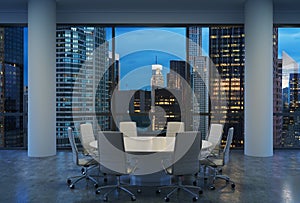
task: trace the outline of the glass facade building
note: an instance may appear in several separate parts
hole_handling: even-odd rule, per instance
[[[67,126],[76,126],[75,133],[78,134],[79,124],[89,122],[96,128],[98,123],[104,128],[108,125],[109,119],[106,117],[98,117],[99,122],[95,118],[96,100],[98,109],[99,110],[107,112],[108,104],[108,75],[106,73],[108,62],[108,48],[106,44],[106,34],[104,28],[96,27],[84,27],[62,26],[58,26],[56,36],[56,103],[56,122],[57,146],[63,146],[69,143],[67,133]]]
[[[23,95],[24,79],[23,75],[24,69],[24,56],[23,58],[24,50],[24,27],[2,27],[0,30],[0,96],[0,147],[24,147],[26,136],[24,138],[23,117]]]
[[[244,26],[220,26],[216,27],[212,26],[209,30],[209,56],[218,71],[220,78],[215,78],[210,81],[212,90],[214,92],[220,92],[215,95],[211,95],[212,99],[216,101],[220,99],[224,99],[225,97],[216,98],[222,93],[225,93],[227,102],[219,101],[227,105],[219,107],[223,110],[218,113],[222,114],[220,122],[224,124],[224,132],[227,132],[229,127],[234,127],[233,145],[236,147],[242,147],[244,140],[244,77],[245,55],[245,43]]]

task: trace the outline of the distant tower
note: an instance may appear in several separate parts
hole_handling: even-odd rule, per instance
[[[162,72],[162,65],[157,64],[157,57],[156,59],[156,64],[153,64],[152,67],[151,87],[151,111],[152,115],[151,122],[152,127],[151,125],[152,130],[155,130],[155,124],[157,119],[155,115],[155,99],[156,97],[155,93],[155,89],[159,89],[164,87],[164,80]]]
[[[153,64],[152,67],[152,74],[151,83],[152,89],[155,89],[159,87],[161,88],[164,87],[164,80],[162,72],[162,65],[157,64]]]

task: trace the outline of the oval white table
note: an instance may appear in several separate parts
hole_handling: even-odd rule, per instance
[[[138,136],[140,137],[124,137],[124,147],[126,152],[138,152],[142,153],[143,152],[147,153],[152,152],[170,152],[174,151],[175,139],[175,137],[150,137],[148,136],[144,137]],[[212,143],[206,140],[202,140],[202,146],[201,150],[208,150],[212,145]],[[92,141],[90,144],[91,147],[96,148],[97,148],[97,141]]]

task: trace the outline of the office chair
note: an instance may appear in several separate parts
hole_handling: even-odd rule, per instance
[[[184,123],[182,122],[168,122],[167,125],[166,136],[172,137],[176,136],[176,133],[183,132],[184,132],[185,128],[184,130]]]
[[[76,183],[82,179],[91,180],[96,188],[98,187],[98,183],[97,180],[92,177],[92,176],[88,174],[88,170],[89,170],[97,166],[98,166],[98,162],[92,158],[88,156],[85,156],[79,157],[79,152],[77,147],[76,144],[72,129],[71,127],[68,127],[67,132],[68,130],[68,136],[69,140],[72,150],[73,162],[77,165],[82,167],[80,176],[76,176],[70,177],[67,179],[67,184],[69,185],[70,189],[74,189]],[[75,177],[76,179],[72,181]]]
[[[89,145],[91,142],[96,140],[95,135],[94,137],[93,127],[91,123],[83,123],[85,124],[80,124],[80,136],[82,145],[84,149],[84,151],[86,155],[90,155],[96,158],[98,155],[97,149],[93,148]]]
[[[172,166],[166,167],[165,161],[162,161],[163,167],[166,173],[172,176],[176,176],[178,180],[176,184],[164,186],[158,188],[157,193],[161,193],[161,190],[165,188],[173,188],[173,190],[167,194],[164,198],[167,203],[170,199],[170,196],[174,193],[180,189],[192,195],[193,197],[193,201],[198,201],[198,195],[190,190],[189,188],[198,190],[199,194],[203,193],[202,188],[197,186],[191,185],[183,185],[183,176],[194,176],[199,170],[199,163],[198,156],[200,152],[201,148],[201,141],[202,141],[200,132],[180,132],[182,133],[177,133],[176,138],[174,152],[170,164],[168,164]]]
[[[219,146],[222,138],[223,128],[223,124],[212,124],[211,123],[209,132],[206,137],[205,140],[206,140],[213,144],[212,145],[208,150],[202,151],[201,152],[199,157],[200,161],[201,159],[205,159],[208,156],[212,156],[218,154]]]
[[[124,136],[132,137],[136,137],[137,135],[137,131],[136,122],[130,121],[126,122],[120,122],[120,132],[122,132]]]
[[[120,177],[123,175],[130,175],[135,171],[136,166],[130,166],[126,159],[126,156],[124,146],[123,137],[123,133],[115,131],[105,131],[101,133],[100,132],[97,138],[98,142],[98,147],[100,162],[100,171],[108,175],[112,175],[117,177],[117,183],[112,185],[108,185],[102,186],[97,188],[96,194],[99,194],[101,190],[111,188],[111,189],[103,195],[103,201],[108,201],[108,195],[115,190],[121,190],[125,192],[131,196],[131,200],[135,202],[136,198],[135,195],[130,191],[124,187],[125,185],[120,183]]]
[[[211,187],[210,185],[210,189],[214,190],[215,189],[215,185],[214,184],[216,179],[222,179],[226,181],[226,183],[231,183],[231,188],[234,189],[235,187],[235,183],[231,180],[229,176],[220,174],[222,173],[222,167],[226,165],[229,161],[230,153],[230,146],[232,142],[234,129],[232,126],[231,128],[229,128],[226,142],[225,146],[222,152],[219,156],[213,156],[206,158],[208,159],[203,160],[201,164],[208,166],[213,169],[213,181]]]

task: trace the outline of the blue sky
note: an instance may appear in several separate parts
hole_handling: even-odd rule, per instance
[[[278,45],[279,43],[279,48],[278,53],[280,59],[281,57],[282,51],[284,51],[290,56],[298,63],[300,63],[300,28],[279,28],[278,35],[279,33],[279,40]]]
[[[182,27],[162,27],[158,28],[148,27],[127,28],[121,27],[116,29],[116,53],[120,54],[121,74],[121,89],[137,89],[141,88],[139,84],[133,84],[136,83],[130,75],[131,74],[137,75],[145,80],[143,84],[148,82],[148,86],[150,85],[151,71],[151,65],[155,64],[157,58],[157,63],[163,66],[163,73],[165,77],[165,86],[166,84],[166,76],[169,71],[170,60],[186,60],[186,28]],[[204,32],[204,39],[208,38],[208,28]],[[207,54],[208,43],[207,39],[204,44],[206,49],[205,51]],[[138,69],[139,68],[143,70],[138,71],[132,71]],[[147,77],[144,77],[146,73]]]

